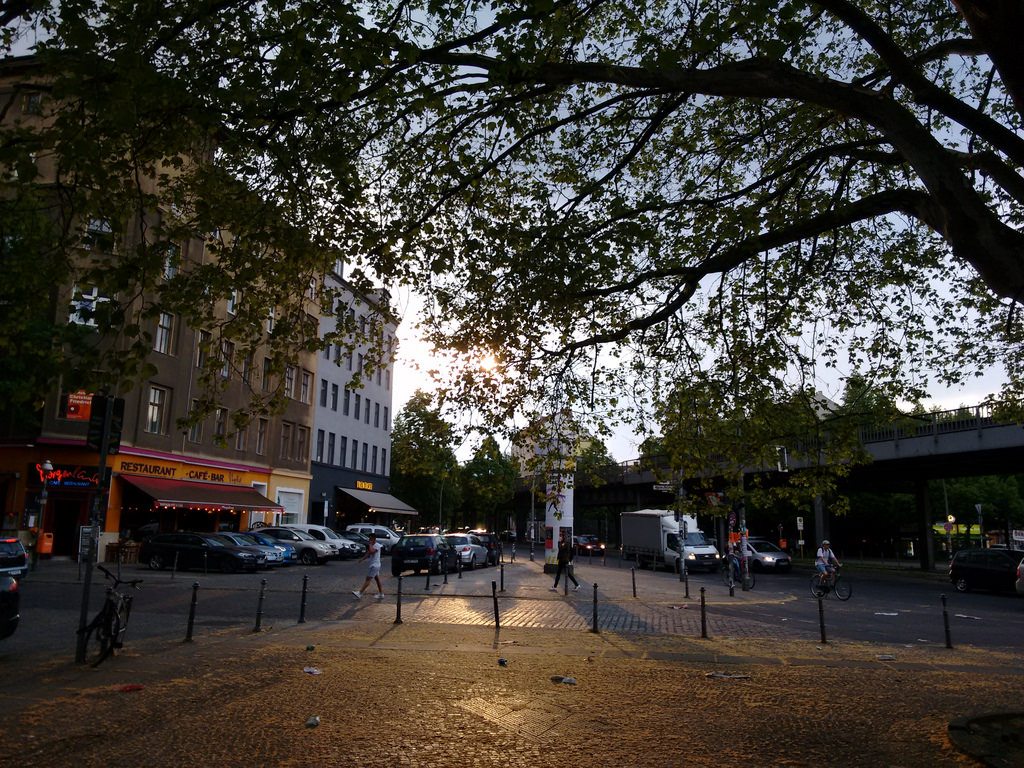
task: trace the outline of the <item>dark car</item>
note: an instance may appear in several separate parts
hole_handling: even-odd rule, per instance
[[[20,618],[20,599],[19,584],[17,580],[10,576],[0,576],[0,640],[12,635],[17,628]]]
[[[458,568],[459,552],[442,534],[410,534],[402,537],[391,549],[392,566],[392,576],[398,576],[409,569],[418,574],[421,570],[428,570],[432,573],[456,572]]]
[[[487,565],[497,565],[501,549],[501,545],[499,537],[496,533],[482,530],[474,530],[470,532],[477,536],[481,543],[487,550]]]
[[[597,535],[580,534],[574,538],[577,555],[599,556],[603,554],[605,549],[605,544],[601,543]]]
[[[27,572],[27,556],[24,547],[19,539],[11,537],[0,539],[0,574],[20,578],[25,576]]]
[[[261,554],[245,547],[227,544],[216,537],[190,532],[173,532],[154,535],[142,543],[139,553],[139,561],[155,571],[172,566],[182,570],[189,569],[213,570],[228,573],[242,571],[253,571],[266,566],[266,558]]]
[[[977,589],[996,591],[1014,591],[1018,567],[1024,559],[1024,551],[1011,549],[970,548],[960,550],[954,554],[949,567],[949,578],[957,591],[962,592]]]

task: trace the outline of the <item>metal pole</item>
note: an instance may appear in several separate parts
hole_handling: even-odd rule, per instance
[[[254,627],[253,632],[256,633],[261,631],[261,623],[262,619],[264,598],[267,582],[265,578],[261,580],[261,586],[258,599],[256,622]]]
[[[635,567],[631,567],[632,587],[632,591],[634,599],[637,597],[636,578],[636,571]]]
[[[949,649],[953,649],[947,606],[947,598],[944,593],[941,597],[945,636],[946,647]]]
[[[820,632],[821,641],[823,644],[827,643],[825,623],[824,615],[823,598],[819,596],[818,601],[818,608]]]
[[[403,577],[399,575],[396,593],[396,617],[393,623],[396,624],[402,624],[401,611],[402,585]]]
[[[193,583],[193,590],[188,620],[185,642],[191,642],[193,638],[193,631],[197,605],[197,597],[200,584],[198,581]]]
[[[700,592],[701,614],[701,638],[708,638],[707,632],[706,603],[705,588],[701,587]]]
[[[500,629],[499,611],[497,593],[497,586],[496,582],[492,581],[492,595],[494,612],[495,624],[496,630]]]
[[[307,600],[308,574],[303,576],[301,597],[300,612],[298,623],[305,623],[305,616]]]
[[[593,610],[592,633],[599,633],[598,616],[598,587],[597,583],[593,583]]]
[[[501,586],[500,591],[505,593],[504,580],[504,562],[500,566],[500,584]]]

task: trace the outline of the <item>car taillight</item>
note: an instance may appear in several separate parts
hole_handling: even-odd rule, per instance
[[[427,547],[426,549],[426,553],[429,557],[436,554],[436,550],[435,549],[431,547]]]

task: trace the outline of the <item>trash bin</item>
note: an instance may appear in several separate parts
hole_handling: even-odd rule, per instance
[[[53,549],[53,534],[49,532],[42,532],[38,537],[36,545],[37,550],[40,555],[52,555]]]

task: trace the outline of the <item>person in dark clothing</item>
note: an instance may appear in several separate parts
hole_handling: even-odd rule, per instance
[[[573,554],[572,547],[567,541],[564,534],[560,536],[557,554],[557,566],[554,584],[550,589],[552,591],[557,591],[560,576],[564,572],[567,579],[571,580],[574,585],[574,591],[580,589],[580,584],[576,579],[573,572],[572,563]]]

